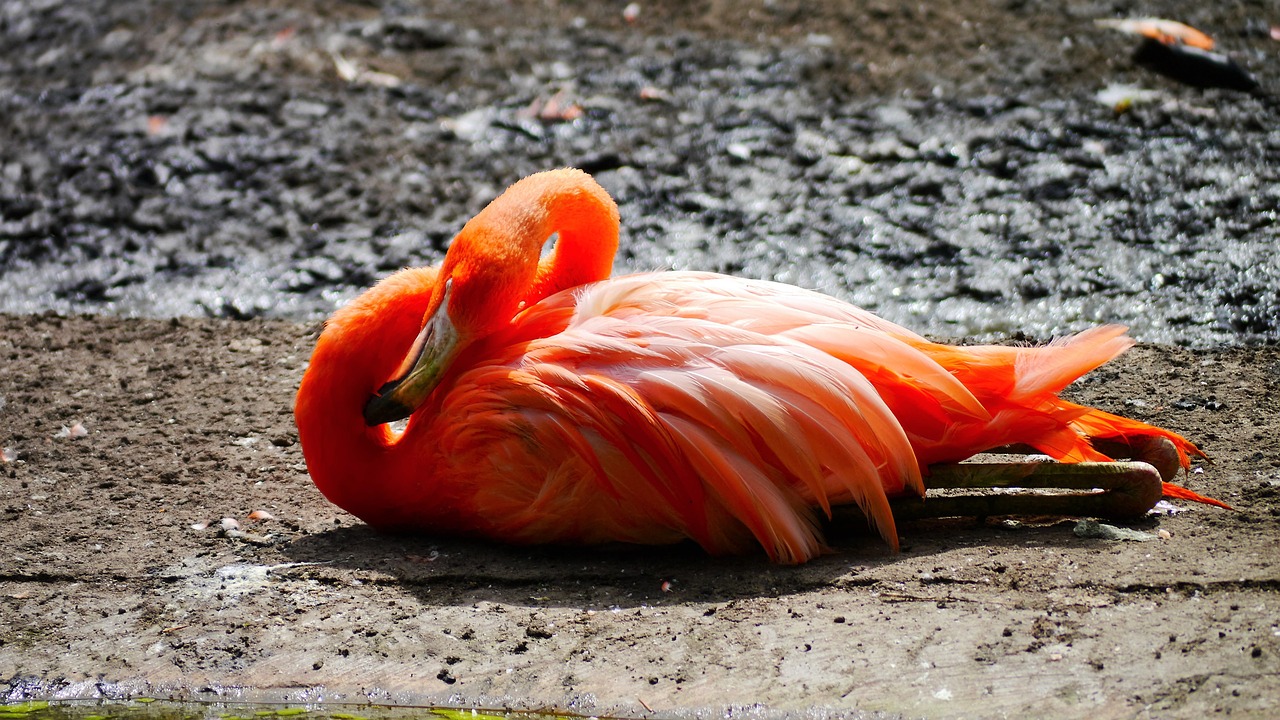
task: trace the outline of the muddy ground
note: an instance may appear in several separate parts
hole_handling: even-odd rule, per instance
[[[503,704],[596,712],[920,716],[1266,717],[1280,698],[1280,412],[1280,263],[1275,252],[1280,165],[1274,4],[1149,2],[643,2],[629,23],[622,3],[30,1],[0,4],[0,312],[0,664],[9,696],[155,695]],[[710,268],[820,288],[938,337],[1046,337],[1103,321],[1128,322],[1145,345],[1071,389],[1072,397],[1170,427],[1200,442],[1214,458],[1185,481],[1238,507],[1236,513],[1198,507],[1133,524],[1158,539],[1139,543],[1077,538],[1071,522],[938,522],[907,525],[902,555],[847,527],[832,528],[835,553],[801,568],[770,567],[759,558],[708,559],[692,548],[529,551],[435,538],[382,538],[325,503],[307,479],[289,412],[320,318],[390,269],[438,259],[461,223],[513,179],[555,165],[587,166],[619,198],[625,226],[619,269]],[[1208,30],[1262,85],[1257,92],[1189,87],[1134,64],[1135,40],[1093,27],[1096,17],[1171,16]],[[1095,96],[1116,83],[1155,93],[1122,114]],[[581,117],[537,118],[556,95]]]
[[[1280,351],[1274,348],[1203,351],[1144,345],[1071,390],[1072,397],[1167,426],[1201,441],[1214,460],[1185,478],[1191,487],[1233,503],[1236,513],[1197,506],[1130,526],[1161,539],[1125,542],[1078,538],[1070,521],[1003,523],[965,520],[905,526],[903,553],[891,556],[876,538],[846,526],[833,529],[834,553],[799,568],[771,566],[760,557],[713,560],[694,548],[530,551],[447,539],[381,537],[326,503],[307,478],[291,418],[291,398],[314,337],[314,327],[277,321],[137,320],[100,317],[0,316],[4,445],[13,460],[0,467],[4,540],[0,580],[0,672],[13,696],[155,695],[506,704],[640,715],[749,706],[821,716],[838,711],[933,717],[1203,717],[1214,711],[1266,718],[1280,695],[1280,412]]]

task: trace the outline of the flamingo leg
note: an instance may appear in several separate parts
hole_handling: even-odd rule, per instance
[[[948,517],[979,517],[1009,515],[1049,515],[1097,517],[1116,520],[1130,519],[1142,516],[1163,497],[1166,482],[1174,477],[1180,467],[1178,455],[1172,443],[1163,438],[1141,437],[1128,442],[1116,440],[1094,440],[1095,447],[1109,456],[1132,459],[1115,462],[1058,463],[1049,461],[1000,462],[973,462],[934,465],[929,468],[926,484],[933,493],[924,498],[897,498],[890,501],[894,516],[899,521]],[[1035,449],[1024,446],[1007,446],[991,450],[1000,454],[1033,454]],[[1027,490],[1032,492],[988,492],[1009,489]],[[949,492],[958,490],[989,491],[970,493]],[[1057,490],[1053,493],[1034,492],[1037,490]]]
[[[1064,464],[1049,462],[979,463],[948,464],[932,466],[926,482],[930,490],[1049,489],[1081,492],[1037,493],[985,493],[932,495],[926,498],[899,498],[891,501],[894,517],[898,521],[931,518],[966,516],[1037,515],[1086,516],[1113,519],[1128,519],[1142,516],[1161,499],[1163,482],[1157,469],[1145,461],[1087,462]]]

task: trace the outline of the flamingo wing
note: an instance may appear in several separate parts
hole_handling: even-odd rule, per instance
[[[892,546],[897,542],[888,496],[924,492],[920,468],[905,429],[867,374],[895,375],[904,396],[918,399],[928,412],[987,419],[986,411],[951,375],[910,344],[920,337],[845,304],[787,286],[701,273],[664,273],[612,279],[550,297],[525,312],[485,358],[460,376],[447,395],[430,435],[456,482],[471,486],[471,510],[487,524],[486,534],[528,542],[665,542],[689,536],[712,552],[739,551],[754,538],[777,561],[804,561],[822,550],[813,507],[829,512],[831,505],[855,502]],[[859,340],[869,348],[865,357],[828,352]],[[546,317],[559,318],[550,334]]]

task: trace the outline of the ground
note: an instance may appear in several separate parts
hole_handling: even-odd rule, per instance
[[[1280,698],[1280,349],[1280,269],[1275,253],[1280,134],[1274,128],[1275,12],[1270,3],[808,2],[642,3],[629,23],[622,3],[128,2],[13,2],[0,9],[0,235],[0,529],[0,676],[10,697],[160,696],[507,705],[628,714],[983,717],[1138,717],[1267,716]],[[625,229],[619,268],[690,267],[785,280],[833,293],[938,337],[1028,341],[1110,320],[1130,324],[1143,345],[1069,389],[1071,398],[1184,432],[1210,454],[1180,481],[1235,505],[1234,511],[1184,505],[1127,525],[1153,537],[1145,542],[1076,537],[1074,519],[959,520],[904,524],[899,555],[848,521],[829,528],[833,552],[803,567],[772,567],[762,557],[708,558],[695,548],[510,548],[437,537],[382,537],[325,502],[308,480],[290,410],[321,319],[339,302],[399,265],[436,261],[463,220],[520,174],[566,163],[588,167],[620,201]],[[1263,85],[1257,93],[1187,87],[1133,64],[1134,39],[1094,27],[1096,17],[1169,15],[1207,30]],[[1122,82],[1156,90],[1157,98],[1120,113],[1094,96]],[[551,121],[532,116],[559,92],[583,116]]]

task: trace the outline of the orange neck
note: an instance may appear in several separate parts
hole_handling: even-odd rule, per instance
[[[420,328],[422,314],[435,283],[435,269],[404,270],[390,276],[333,315],[320,336],[295,400],[295,418],[309,473],[318,488],[330,501],[379,528],[398,524],[396,481],[401,474],[394,436],[387,426],[367,427],[363,420],[363,407],[373,393],[389,379]]]
[[[581,171],[557,171],[544,185],[541,204],[546,208],[544,225],[527,240],[539,253],[553,231],[559,236],[553,251],[539,262],[535,278],[524,299],[528,305],[557,292],[604,279],[610,276],[619,238],[619,214],[615,203],[595,181]]]

